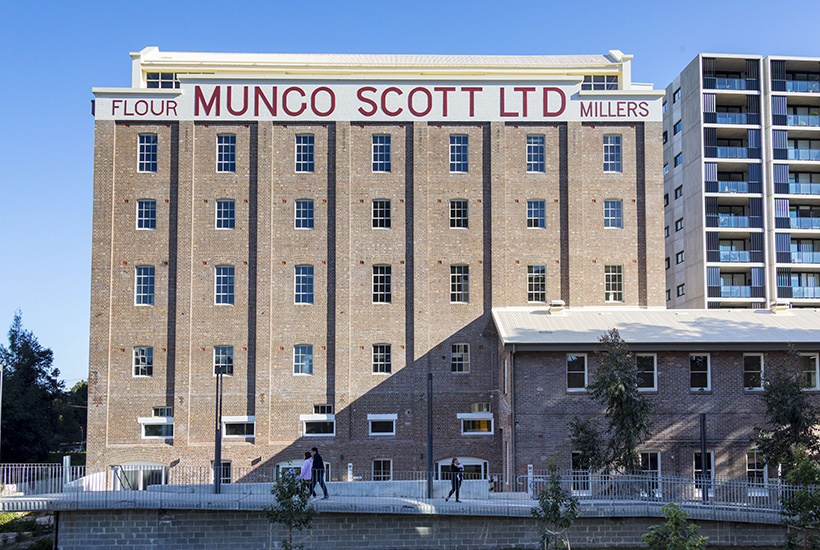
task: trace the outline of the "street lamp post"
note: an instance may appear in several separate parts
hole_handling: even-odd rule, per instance
[[[215,494],[221,494],[221,475],[222,477],[221,454],[222,424],[222,387],[223,369],[222,365],[216,365],[216,401],[215,424],[215,442],[214,477],[214,490]]]
[[[2,430],[2,399],[3,383],[4,373],[6,365],[2,362],[0,362],[0,442],[1,444]],[[2,456],[0,451],[0,461]]]

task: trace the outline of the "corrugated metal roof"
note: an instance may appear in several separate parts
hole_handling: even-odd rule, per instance
[[[549,308],[511,308],[494,308],[492,312],[496,327],[504,344],[522,344],[551,345],[574,344],[595,345],[605,331],[616,328],[627,343],[644,344],[708,344],[751,343],[820,343],[820,311],[813,309],[795,309],[775,314],[768,310],[661,310],[616,308],[594,309],[565,309],[563,314],[550,314]]]

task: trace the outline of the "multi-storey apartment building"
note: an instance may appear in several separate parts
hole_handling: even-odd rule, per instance
[[[300,460],[307,447],[319,446],[334,478],[339,468],[382,479],[395,470],[418,470],[426,467],[427,400],[434,398],[435,461],[446,465],[455,454],[474,472],[500,471],[511,463],[502,450],[512,425],[498,425],[499,340],[490,314],[494,307],[535,306],[560,299],[573,308],[625,306],[648,308],[664,306],[661,162],[661,91],[631,82],[631,57],[614,50],[607,55],[510,57],[212,54],[170,53],[148,48],[133,55],[132,87],[95,89],[94,228],[93,237],[88,460],[93,465],[151,463],[161,467],[210,464],[214,454],[217,373],[223,373],[221,424],[223,472]],[[427,393],[427,374],[433,374],[434,394]]]
[[[666,241],[666,299],[669,307],[686,308],[767,307],[772,301],[786,301],[793,307],[816,307],[820,302],[820,160],[820,58],[807,58],[700,54],[668,87],[663,109],[665,233]]]

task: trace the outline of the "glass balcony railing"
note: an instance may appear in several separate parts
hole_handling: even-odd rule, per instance
[[[788,192],[791,194],[807,194],[816,195],[820,194],[820,183],[789,183]]]
[[[730,78],[716,78],[715,89],[738,90],[746,90],[746,79]]]
[[[787,160],[820,160],[820,149],[795,149],[787,149]]]
[[[800,286],[792,286],[791,289],[793,298],[820,298],[820,287]]]
[[[717,147],[717,158],[748,158],[748,149],[745,147]]]
[[[787,125],[790,126],[813,127],[820,127],[820,116],[816,115],[787,115]]]
[[[738,113],[716,112],[716,122],[720,124],[747,124],[747,117],[746,113]]]
[[[789,227],[793,229],[820,229],[820,218],[806,217],[789,217]]]
[[[728,251],[720,250],[720,262],[750,262],[750,251]]]
[[[718,181],[718,192],[723,193],[749,193],[749,186],[748,182],[742,181]]]
[[[721,297],[728,298],[751,298],[751,286],[739,286],[735,285],[729,286],[725,286],[721,285]]]
[[[718,227],[731,228],[749,228],[749,216],[739,216],[727,214],[718,214],[718,218],[719,222]]]
[[[786,91],[793,92],[807,92],[816,93],[820,92],[820,82],[816,81],[786,80]]]
[[[820,263],[820,251],[791,251],[791,263]]]

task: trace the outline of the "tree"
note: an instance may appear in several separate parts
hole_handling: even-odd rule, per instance
[[[58,416],[57,442],[58,446],[68,445],[83,444],[85,440],[85,432],[87,421],[87,414],[88,388],[87,381],[83,380],[78,382],[67,392],[63,392],[61,398],[56,401],[55,405]]]
[[[556,550],[569,546],[566,538],[561,535],[573,524],[578,515],[578,499],[571,496],[570,491],[562,488],[561,483],[561,477],[555,464],[550,464],[549,469],[550,475],[548,487],[542,489],[538,497],[538,506],[531,508],[531,514],[538,521],[541,532],[541,539],[544,550],[549,550],[551,537],[553,541],[552,548]]]
[[[817,547],[816,535],[812,536],[812,532],[820,531],[820,467],[820,463],[801,446],[793,450],[794,464],[786,476],[786,481],[790,484],[795,486],[792,492],[784,491],[781,498],[782,508],[781,512],[787,525],[797,527],[803,530],[803,549],[809,548],[809,542],[813,543],[812,547]]]
[[[21,313],[17,311],[8,333],[9,347],[0,345],[0,363],[5,364],[2,410],[2,438],[0,449],[3,462],[42,462],[46,460],[50,451],[56,449],[57,415],[57,402],[63,397],[64,383],[58,379],[59,370],[52,366],[53,354],[51,350],[42,346],[32,332],[23,329]]]
[[[570,438],[573,444],[573,449],[579,453],[577,465],[581,470],[597,470],[603,467],[605,463],[605,458],[603,454],[604,445],[598,429],[591,423],[589,419],[585,419],[575,416],[569,423]]]
[[[601,361],[592,382],[587,388],[592,398],[605,407],[605,416],[608,420],[609,439],[605,455],[605,466],[629,473],[637,471],[640,466],[640,459],[637,450],[641,443],[650,436],[653,412],[653,405],[647,396],[638,390],[638,371],[636,359],[629,351],[627,344],[621,339],[617,329],[613,329],[599,337],[604,351],[596,352]]]
[[[648,532],[642,536],[642,541],[648,545],[650,550],[700,550],[706,547],[705,543],[708,537],[697,535],[698,526],[688,523],[688,514],[678,505],[671,503],[662,508],[666,522],[649,528]]]
[[[282,544],[283,550],[291,550],[304,547],[300,544],[293,545],[293,529],[300,530],[310,527],[313,519],[317,512],[309,502],[310,493],[309,488],[293,471],[287,471],[277,479],[271,492],[274,496],[274,504],[270,506],[263,506],[266,516],[271,523],[279,523],[285,525],[288,529],[288,539],[283,539]]]

